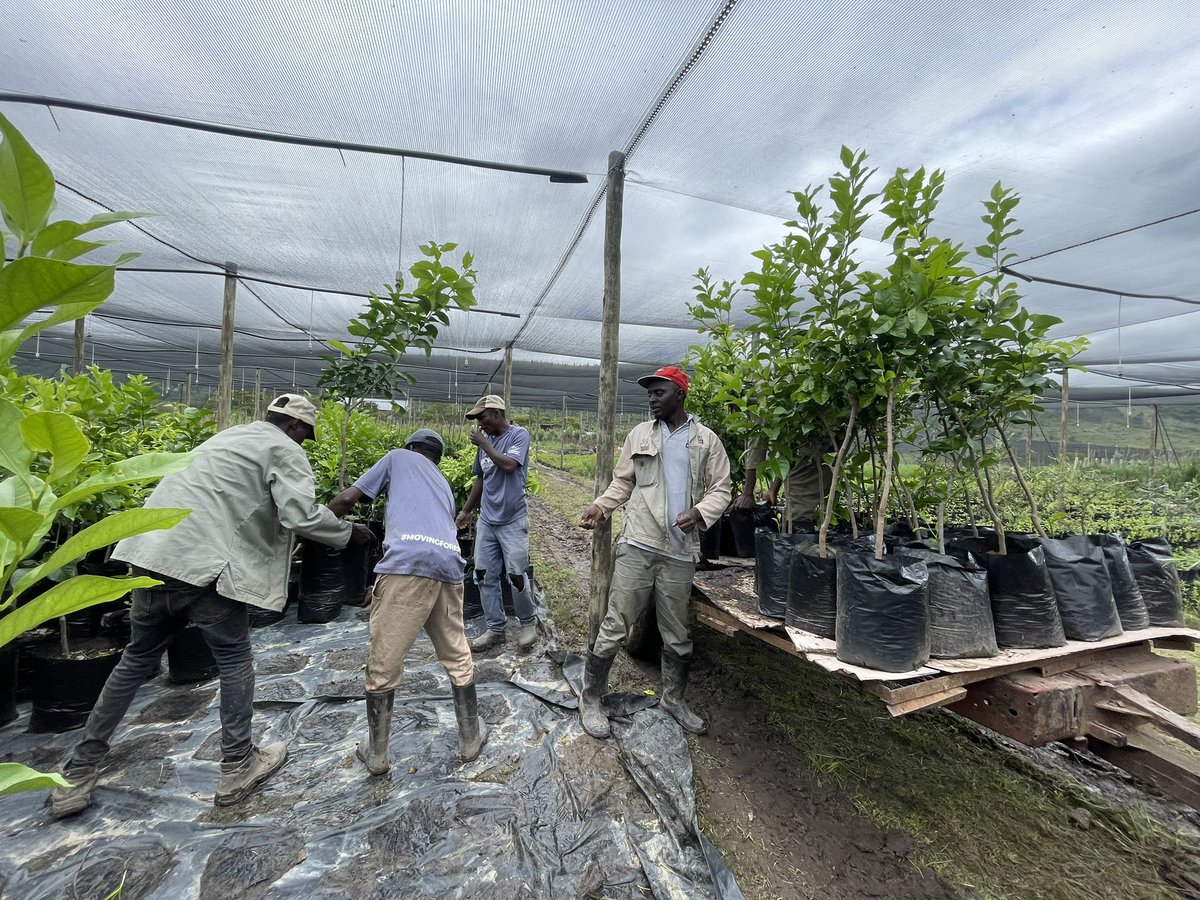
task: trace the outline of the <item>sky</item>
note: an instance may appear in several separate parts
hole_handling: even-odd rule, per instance
[[[1018,253],[1025,274],[1116,290],[1200,300],[1200,212],[1200,169],[1200,4],[1180,2],[915,2],[656,2],[645,0],[521,3],[301,2],[282,8],[266,1],[164,4],[147,0],[0,0],[9,37],[0,67],[0,88],[226,124],[588,173],[588,184],[553,184],[542,177],[219,136],[76,111],[0,102],[57,173],[62,216],[85,217],[106,208],[152,211],[155,217],[108,234],[147,267],[213,271],[228,259],[244,274],[302,286],[294,290],[245,281],[240,287],[235,366],[266,368],[281,382],[311,383],[320,369],[320,338],[339,337],[362,300],[328,291],[377,292],[431,240],[458,242],[476,257],[480,312],[456,316],[422,371],[421,390],[452,399],[457,376],[495,377],[509,341],[518,364],[517,390],[545,400],[548,378],[585,406],[599,350],[604,204],[599,202],[609,151],[630,148],[624,203],[621,358],[630,373],[680,360],[696,336],[687,311],[697,268],[734,281],[755,264],[750,252],[783,236],[795,208],[790,192],[828,179],[843,145],[867,151],[880,183],[898,167],[942,168],[948,180],[937,220],[946,235],[971,247],[982,239],[979,202],[997,180],[1020,193]],[[1065,319],[1057,334],[1092,338],[1072,393],[1079,399],[1162,398],[1200,391],[1198,305],[1023,283],[1026,305]],[[92,322],[97,360],[162,377],[190,366],[202,380],[215,378],[221,278],[201,275],[125,274],[105,311],[124,318]],[[47,364],[69,351],[64,333],[42,339]],[[887,262],[872,225],[860,252],[869,262]]]

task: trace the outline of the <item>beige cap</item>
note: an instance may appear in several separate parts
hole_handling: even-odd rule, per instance
[[[480,398],[471,410],[466,413],[465,419],[475,419],[486,409],[492,408],[493,409],[506,410],[506,406],[502,397],[495,395],[487,395]]]
[[[267,407],[268,411],[284,414],[307,424],[313,428],[315,438],[316,428],[316,408],[310,401],[301,395],[288,393],[280,395]]]

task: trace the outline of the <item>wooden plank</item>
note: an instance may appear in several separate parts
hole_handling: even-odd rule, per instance
[[[776,633],[760,629],[749,628],[738,619],[717,606],[694,601],[697,608],[697,615],[702,611],[706,617],[723,626],[739,631],[743,631],[794,656],[801,656],[790,640]],[[717,630],[724,631],[724,627]]]
[[[735,626],[722,621],[718,618],[707,611],[702,609],[697,609],[696,615],[698,621],[728,636],[732,636],[740,630]]]
[[[889,713],[894,717],[900,716],[927,709],[939,707],[956,702],[966,697],[968,691],[962,687],[953,687],[932,695],[915,699],[902,703],[887,705]]]
[[[1098,740],[1089,741],[1089,748],[1098,755],[1196,809],[1200,809],[1200,754],[1159,731],[1152,724],[1138,729],[1128,736],[1128,746],[1116,747]]]
[[[1164,637],[1154,639],[1153,643],[1156,648],[1189,651],[1195,650],[1196,646],[1196,641],[1189,638],[1178,638]]]

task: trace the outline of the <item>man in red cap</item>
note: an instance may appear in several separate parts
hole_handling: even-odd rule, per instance
[[[601,704],[613,658],[631,628],[653,597],[663,642],[661,706],[687,730],[699,734],[707,730],[707,722],[689,709],[683,699],[693,653],[688,614],[692,582],[699,553],[699,531],[714,524],[728,507],[731,497],[729,458],[716,434],[683,409],[690,380],[677,366],[665,366],[637,380],[647,390],[652,421],[638,424],[625,440],[610,486],[581,516],[580,526],[590,529],[624,505],[623,530],[616,549],[607,611],[587,659],[580,707],[584,729],[595,738],[607,737],[611,729]]]

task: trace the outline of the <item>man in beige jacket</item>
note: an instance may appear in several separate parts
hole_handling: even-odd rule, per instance
[[[612,662],[630,627],[653,597],[663,642],[662,661],[663,694],[660,705],[688,731],[703,734],[708,724],[685,705],[684,696],[693,652],[688,615],[692,582],[699,553],[699,531],[714,524],[728,507],[731,497],[729,458],[716,434],[683,409],[689,383],[687,375],[676,366],[665,366],[637,380],[647,390],[652,421],[639,424],[627,436],[610,486],[581,516],[580,526],[590,529],[624,504],[623,530],[616,549],[607,611],[587,660],[580,709],[585,730],[594,737],[607,737],[611,729],[601,704]]]

